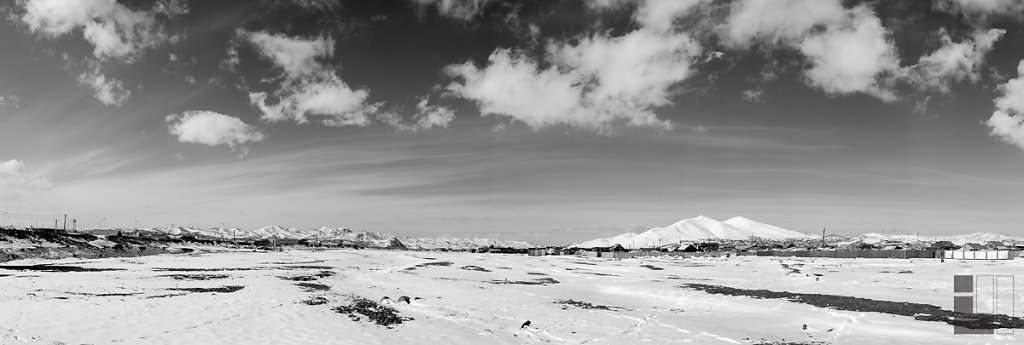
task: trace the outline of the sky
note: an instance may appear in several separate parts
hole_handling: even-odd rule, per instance
[[[721,220],[740,215],[797,231],[854,235],[871,231],[936,235],[984,232],[1024,235],[1024,0],[849,1],[831,0],[553,0],[206,1],[18,0],[0,5],[0,152],[0,221],[47,225],[66,214],[83,228],[196,226],[203,227],[344,227],[406,236],[484,237],[564,244],[665,225],[701,214]]]

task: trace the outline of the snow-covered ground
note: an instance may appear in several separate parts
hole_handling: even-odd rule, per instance
[[[0,270],[0,344],[50,344],[54,343],[125,344],[585,344],[746,344],[762,342],[820,342],[830,344],[918,343],[922,344],[1021,343],[1023,336],[953,335],[951,325],[892,315],[831,310],[793,302],[709,294],[677,287],[685,283],[713,284],[741,288],[853,296],[884,300],[935,304],[951,310],[953,274],[1024,274],[1024,261],[956,261],[873,259],[829,259],[750,257],[640,260],[632,259],[614,261],[555,256],[531,257],[513,255],[355,250],[282,252],[228,252],[87,260],[60,260],[57,264],[120,271],[60,272]],[[329,308],[347,303],[350,294],[378,300],[383,296],[420,297],[409,304],[393,304],[400,314],[415,319],[390,328],[352,319]],[[336,274],[304,283],[322,284],[330,290],[309,292],[283,277],[315,276],[325,270]],[[186,292],[170,288],[213,288],[225,286],[245,286],[237,292]],[[554,302],[571,299],[613,309],[586,309]],[[314,296],[325,296],[330,302],[319,306],[300,303]],[[1018,287],[1015,297],[1018,310],[1024,309],[1024,287]],[[55,263],[37,259],[8,262],[3,265]],[[173,275],[206,275],[207,280],[178,280]],[[532,326],[519,328],[528,319]]]

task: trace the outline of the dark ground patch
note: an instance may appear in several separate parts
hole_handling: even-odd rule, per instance
[[[200,281],[220,279],[224,279],[229,277],[229,275],[221,274],[170,274],[168,275],[160,275],[160,277],[167,277],[172,278],[176,280],[187,280]]]
[[[239,268],[153,268],[154,271],[177,272],[209,272],[232,271],[242,271],[259,270],[260,268],[237,267]]]
[[[351,304],[336,307],[331,309],[339,313],[346,314],[354,321],[359,321],[364,318],[378,325],[385,326],[389,328],[393,325],[401,324],[404,322],[414,320],[413,318],[400,316],[395,309],[361,297],[355,297]]]
[[[207,288],[170,288],[167,290],[180,291],[185,291],[195,293],[231,293],[236,292],[243,289],[245,286],[221,286],[223,287]]]
[[[265,262],[264,264],[285,265],[307,264],[321,263],[326,261],[324,260],[311,260],[309,261],[301,261],[289,262],[285,261],[277,262]]]
[[[292,281],[301,281],[305,282],[318,280],[320,278],[313,276],[305,275],[301,275],[299,276],[278,276],[279,279],[287,280]]]
[[[69,294],[86,296],[95,297],[120,297],[138,295],[142,293],[90,293],[72,292],[68,292]]]
[[[651,270],[664,270],[664,268],[659,267],[651,265],[641,265],[641,267],[647,268]]]
[[[576,264],[587,265],[593,265],[591,266],[597,265],[596,263],[584,262],[574,261],[572,262]]]
[[[510,270],[512,269],[511,267],[499,266],[495,268],[500,269]]]
[[[492,272],[492,271],[482,267],[478,266],[470,265],[465,266],[461,267],[461,269],[466,270],[484,272]]]
[[[147,299],[166,298],[171,297],[184,296],[188,294],[186,293],[177,293],[173,294],[166,294],[150,296],[146,297]]]
[[[306,291],[309,292],[326,291],[330,290],[330,286],[322,284],[316,283],[311,283],[304,282],[300,283],[295,284],[302,288]]]
[[[621,277],[618,275],[605,273],[595,272],[581,272],[581,273],[599,276],[604,276],[617,277]]]
[[[408,271],[414,270],[418,268],[423,268],[433,266],[438,266],[445,267],[453,265],[453,262],[447,261],[442,261],[438,262],[431,262],[419,264],[404,269]]]
[[[539,272],[529,272],[526,274],[530,275],[547,276],[547,274]]]
[[[277,269],[298,270],[329,270],[335,268],[331,266],[319,265],[291,265],[289,266],[276,267]]]
[[[570,299],[566,300],[558,300],[553,303],[576,307],[584,309],[604,310],[615,311],[622,308],[605,306],[603,305],[596,305],[588,302],[578,301]]]
[[[103,268],[93,268],[76,266],[41,264],[37,265],[8,265],[0,266],[0,269],[26,271],[57,272],[92,272],[115,271],[122,271],[125,269]]]
[[[495,280],[487,281],[488,283],[502,285],[543,285],[556,284],[560,283],[558,280],[548,277],[527,281],[505,280]]]
[[[972,329],[988,329],[1005,328],[1024,329],[1024,319],[1005,315],[975,314],[958,313],[948,310],[944,310],[934,305],[905,302],[893,302],[846,296],[796,293],[764,290],[753,290],[733,288],[724,286],[700,284],[684,284],[679,287],[701,291],[711,294],[718,294],[734,296],[743,296],[761,299],[782,299],[797,303],[802,303],[825,308],[862,312],[873,312],[914,317],[915,320],[945,322],[955,326],[961,326]]]
[[[301,301],[300,303],[313,306],[318,305],[323,305],[329,303],[329,301],[326,297],[322,296],[313,296],[309,298]]]

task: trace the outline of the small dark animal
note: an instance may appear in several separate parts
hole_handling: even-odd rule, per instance
[[[410,299],[410,297],[406,296],[401,296],[396,300],[399,302],[406,302],[407,304],[411,304]]]
[[[531,326],[531,321],[528,320],[522,324],[520,328],[522,329],[528,326]]]
[[[803,324],[802,328],[803,330],[807,330],[807,328],[808,328],[806,324]]]

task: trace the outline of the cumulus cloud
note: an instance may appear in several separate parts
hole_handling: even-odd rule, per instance
[[[7,95],[5,96],[0,96],[0,109],[7,108],[13,108],[15,109],[20,108],[20,98],[16,95]]]
[[[939,10],[954,14],[962,15],[967,22],[977,25],[984,25],[993,17],[1006,17],[1018,20],[1024,20],[1024,1],[1016,0],[934,0],[934,7]]]
[[[552,41],[545,47],[548,67],[518,51],[499,49],[492,53],[482,68],[470,62],[449,66],[445,71],[456,80],[447,86],[451,94],[476,102],[483,115],[507,116],[522,122],[535,129],[556,125],[564,125],[601,132],[608,132],[613,124],[621,122],[631,126],[643,126],[666,129],[672,128],[671,122],[657,118],[654,109],[671,103],[672,88],[690,76],[692,63],[702,49],[689,35],[671,29],[671,20],[699,1],[692,1],[691,6],[667,5],[658,9],[670,11],[671,15],[640,21],[641,28],[620,36],[596,34],[571,41]],[[645,2],[637,13],[651,13]]]
[[[899,75],[900,62],[894,45],[888,37],[888,32],[882,25],[880,20],[871,10],[863,5],[853,9],[848,23],[829,26],[824,32],[806,37],[799,45],[800,51],[809,59],[811,67],[803,73],[809,85],[818,87],[830,94],[866,93],[887,101],[894,101],[896,97],[893,92],[880,83],[879,79]]]
[[[100,72],[98,68],[94,68],[78,75],[78,79],[80,83],[90,87],[93,91],[93,96],[103,104],[111,106],[121,106],[129,97],[131,92],[124,87],[121,81],[116,79],[107,77]]]
[[[312,77],[286,81],[282,88],[275,92],[278,101],[275,105],[268,102],[268,94],[264,92],[250,93],[250,103],[255,105],[263,112],[262,119],[272,122],[287,120],[294,120],[299,123],[308,123],[309,116],[324,116],[323,124],[331,126],[365,126],[370,124],[370,115],[376,113],[381,105],[367,103],[369,92],[362,89],[354,90],[347,85],[339,78],[331,72],[326,72]]]
[[[723,27],[722,35],[722,41],[729,46],[743,48],[748,47],[757,41],[772,44],[787,43],[791,44],[802,39],[816,27],[831,25],[845,20],[847,16],[847,11],[839,0],[741,0],[733,3],[728,17]]]
[[[48,179],[31,173],[26,167],[23,161],[14,159],[4,161],[0,161],[0,186],[13,189],[48,189],[52,186]]]
[[[272,122],[287,120],[293,120],[299,123],[308,123],[310,115],[325,117],[321,122],[329,126],[365,126],[371,123],[370,116],[378,112],[381,104],[368,102],[369,91],[365,89],[354,89],[339,78],[334,67],[321,63],[318,59],[330,58],[334,51],[333,39],[322,37],[310,39],[269,34],[261,32],[249,33],[239,33],[256,47],[262,56],[270,60],[284,71],[284,77],[278,89],[272,93],[262,92],[253,92],[249,93],[250,103],[262,111],[261,119]]]
[[[239,118],[210,111],[187,111],[180,114],[171,114],[164,119],[168,124],[170,133],[183,143],[194,143],[212,146],[225,145],[233,149],[245,143],[263,141],[264,135],[255,128],[243,122]]]
[[[416,132],[434,127],[442,127],[447,128],[451,122],[456,118],[453,110],[446,107],[429,104],[429,97],[421,97],[416,107],[416,113],[413,117],[413,123],[404,123],[402,117],[393,111],[383,112],[378,116],[381,121],[391,126],[400,131]]]
[[[168,36],[156,19],[157,15],[174,15],[188,11],[180,1],[161,1],[149,11],[135,11],[112,0],[23,0],[18,3],[26,12],[19,18],[31,31],[52,37],[62,36],[79,30],[83,38],[93,46],[93,54],[96,58],[103,59],[113,58],[128,61],[135,59],[138,54],[167,40]]]
[[[315,59],[320,58],[328,58],[334,54],[334,41],[329,37],[319,37],[312,39],[293,38],[278,34],[269,34],[265,32],[251,32],[245,34],[246,38],[257,47],[261,55],[271,60],[278,66],[284,69],[287,74],[293,77],[299,77],[323,70],[322,66]]]
[[[535,61],[518,52],[507,49],[498,49],[489,56],[487,66],[482,69],[470,62],[446,67],[449,76],[462,79],[449,84],[448,90],[458,96],[475,101],[483,115],[506,115],[524,122],[531,127],[538,128],[560,123],[582,126],[587,126],[597,120],[589,120],[578,111],[583,89],[578,77],[569,73],[563,73],[556,68],[540,69]]]
[[[991,50],[994,44],[1005,34],[1005,30],[999,29],[979,30],[974,32],[971,39],[967,39],[954,43],[946,29],[941,29],[940,34],[941,46],[929,55],[922,56],[917,64],[908,68],[908,78],[912,84],[923,90],[932,90],[944,93],[949,93],[951,83],[965,81],[976,82],[979,78],[979,68],[984,63],[984,59]]]
[[[730,14],[720,32],[721,38],[726,45],[738,49],[746,49],[758,43],[764,43],[770,48],[779,47],[797,49],[808,59],[808,66],[804,71],[804,79],[807,84],[833,95],[860,93],[871,95],[886,101],[893,101],[897,99],[890,86],[901,74],[899,58],[889,33],[875,13],[865,4],[846,9],[840,0],[743,0],[733,3]]]
[[[1000,86],[1001,96],[995,100],[995,104],[996,110],[993,114],[984,124],[990,128],[990,135],[1000,138],[1004,142],[1015,145],[1024,150],[1024,59],[1019,64],[1017,69],[1018,73],[1018,77],[1007,81],[1004,85]]]
[[[432,6],[436,8],[439,14],[447,17],[464,21],[470,21],[479,16],[488,0],[412,0],[422,8],[426,8]]]

